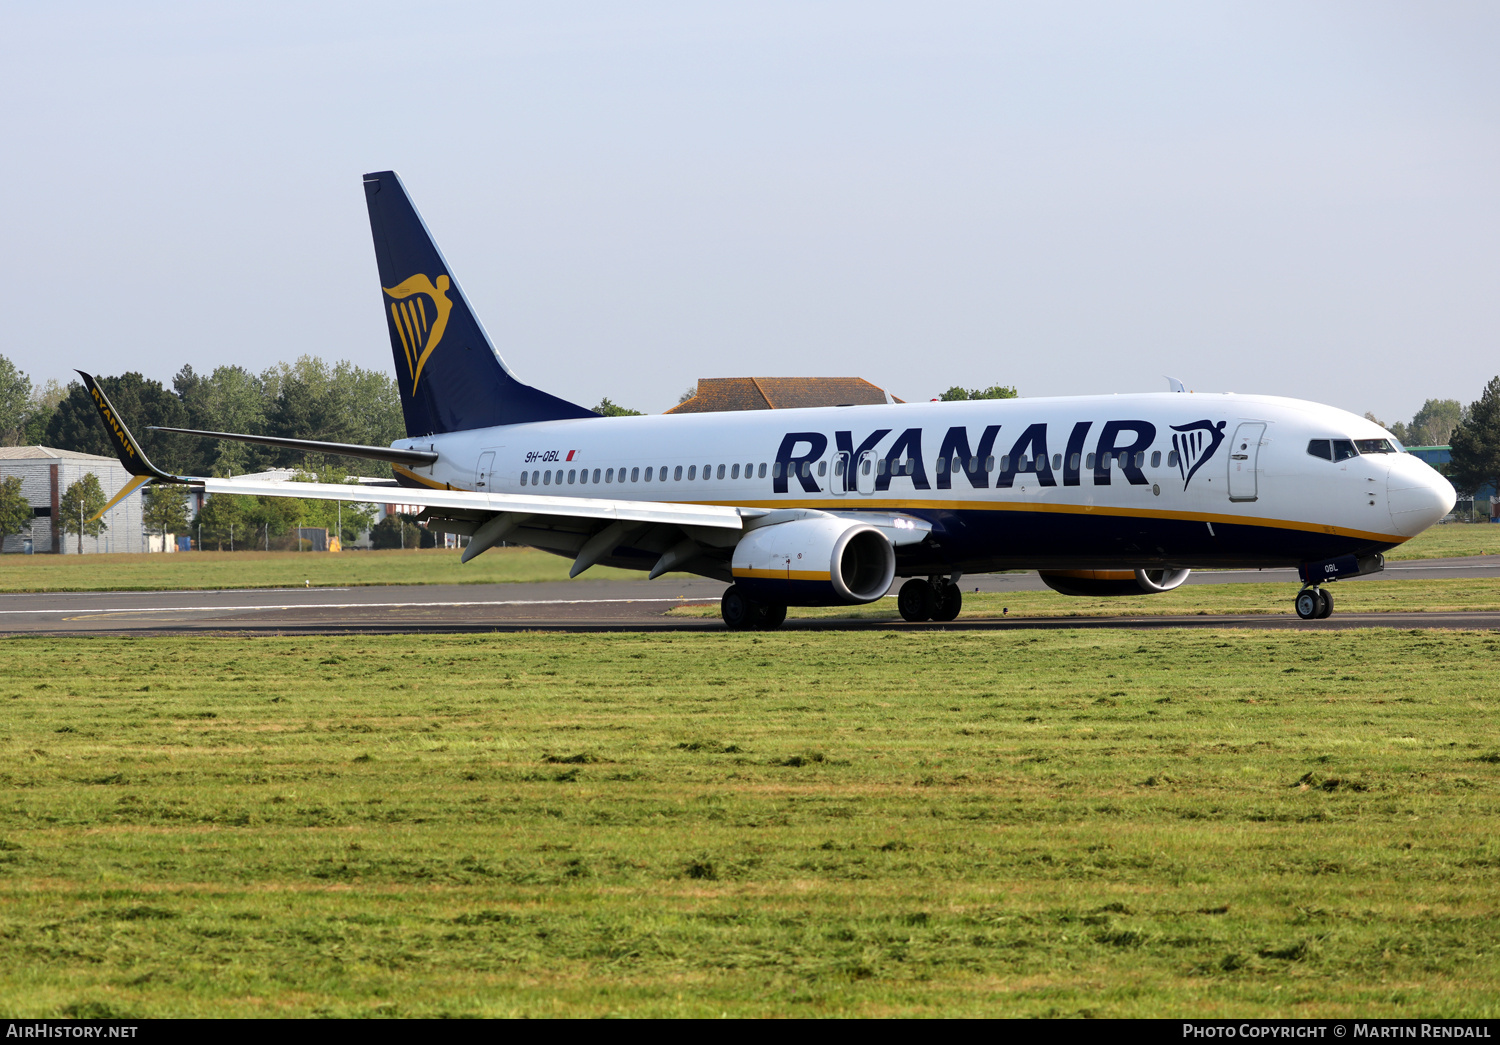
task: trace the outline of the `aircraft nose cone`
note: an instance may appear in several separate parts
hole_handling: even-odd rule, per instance
[[[1416,535],[1440,520],[1451,511],[1456,501],[1456,492],[1448,480],[1424,462],[1407,454],[1395,455],[1388,476],[1388,502],[1393,524],[1397,533],[1410,537]]]

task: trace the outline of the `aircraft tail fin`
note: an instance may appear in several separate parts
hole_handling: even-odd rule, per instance
[[[489,340],[398,176],[391,170],[364,175],[364,185],[383,296],[383,302],[408,437],[527,422],[597,416],[592,411],[520,382],[509,370]]]

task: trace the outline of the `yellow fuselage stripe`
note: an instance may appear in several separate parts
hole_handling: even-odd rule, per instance
[[[735,568],[731,571],[735,577],[781,580],[826,581],[831,579],[830,571],[806,571],[782,569],[757,569]]]

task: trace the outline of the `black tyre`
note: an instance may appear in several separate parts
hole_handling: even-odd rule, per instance
[[[905,583],[898,594],[898,609],[902,617],[909,622],[920,622],[932,619],[938,607],[937,594],[930,583],[924,579],[914,578]]]
[[[735,586],[730,586],[721,596],[721,615],[727,627],[731,630],[745,630],[755,626],[758,617],[763,616],[762,607],[748,598]]]
[[[1320,601],[1320,607],[1317,615],[1317,619],[1325,619],[1331,616],[1333,609],[1333,599],[1330,591],[1326,588],[1318,589]]]
[[[788,609],[786,605],[774,604],[764,605],[764,611],[757,626],[760,630],[774,630],[778,628],[785,622]]]
[[[956,584],[948,583],[943,585],[937,594],[937,604],[933,614],[933,619],[942,622],[947,622],[955,620],[961,612],[963,599],[962,591]]]
[[[1294,605],[1297,615],[1304,620],[1318,619],[1323,603],[1318,589],[1312,588],[1305,588],[1300,591],[1295,600]]]

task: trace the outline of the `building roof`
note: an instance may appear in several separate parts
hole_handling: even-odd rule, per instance
[[[109,462],[118,463],[117,458],[40,446],[14,446],[12,447],[0,447],[0,460],[79,460],[95,462]]]
[[[849,405],[869,405],[903,401],[890,395],[883,389],[861,378],[850,377],[737,377],[735,378],[699,378],[694,396],[670,409],[666,413],[684,413],[803,408]]]

